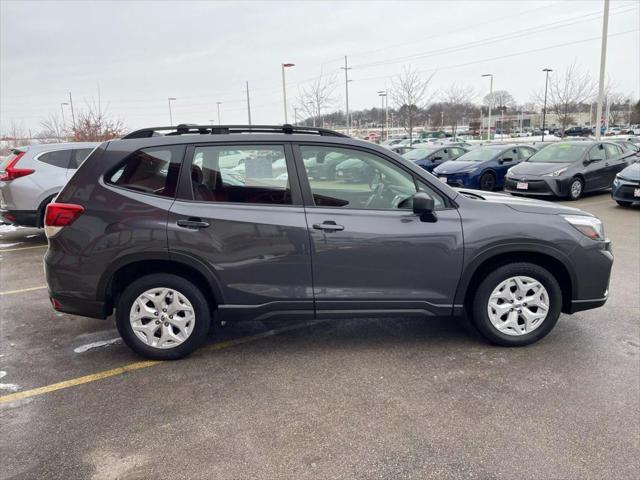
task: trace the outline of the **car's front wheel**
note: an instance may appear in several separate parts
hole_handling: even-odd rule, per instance
[[[496,183],[496,179],[495,175],[491,172],[486,172],[481,175],[479,182],[480,190],[492,191],[495,189]]]
[[[208,303],[199,288],[185,278],[169,274],[150,274],[134,281],[124,290],[118,301],[116,312],[116,322],[118,330],[125,343],[137,353],[148,358],[162,360],[170,360],[182,358],[197,349],[206,338],[211,321]]]
[[[578,177],[576,177],[571,180],[569,187],[569,192],[568,196],[570,200],[578,200],[582,196],[584,188],[584,182]]]
[[[504,265],[496,269],[483,279],[474,296],[472,307],[473,322],[484,337],[493,343],[505,346],[521,346],[533,343],[547,335],[555,325],[560,315],[562,304],[562,293],[556,278],[547,270],[539,265],[523,262]]]

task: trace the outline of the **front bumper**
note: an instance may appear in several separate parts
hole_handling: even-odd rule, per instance
[[[640,181],[635,181],[617,178],[616,178],[612,185],[612,198],[617,201],[630,202],[640,202]]]
[[[473,188],[477,187],[477,181],[472,180],[476,177],[472,177],[467,173],[454,173],[448,174],[432,172],[437,177],[444,182],[443,178],[446,178],[446,182],[449,186],[458,187],[464,187]]]
[[[39,216],[37,211],[12,210],[8,209],[0,209],[0,221],[18,226],[31,227],[39,227]]]
[[[612,253],[610,241],[596,242],[585,237],[578,248],[575,248],[569,257],[570,262],[574,268],[574,287],[569,305],[565,304],[564,313],[571,313],[600,307],[605,304],[608,298],[610,276],[614,258]]]
[[[522,195],[547,196],[563,197],[568,195],[569,187],[569,179],[558,177],[536,176],[519,176],[517,177],[505,177],[504,190],[509,193],[513,193]],[[527,183],[527,189],[523,189],[517,188],[518,183]]]

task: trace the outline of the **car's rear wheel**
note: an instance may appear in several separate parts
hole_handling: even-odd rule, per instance
[[[628,207],[632,205],[632,202],[626,201],[616,200],[617,204],[624,207]]]
[[[491,172],[486,172],[480,177],[479,184],[481,190],[491,191],[495,189],[496,181],[495,175]]]
[[[494,270],[482,280],[474,296],[472,307],[473,322],[484,337],[493,343],[505,346],[521,346],[533,343],[546,336],[556,324],[560,314],[562,305],[562,295],[560,287],[554,276],[547,270],[539,265],[523,262],[504,265]]]
[[[578,200],[582,196],[584,188],[584,183],[581,178],[576,177],[571,180],[569,185],[569,189],[568,196],[570,200]]]
[[[129,285],[119,298],[116,313],[117,328],[125,343],[137,353],[148,358],[162,360],[169,360],[182,358],[197,349],[206,338],[211,321],[208,303],[199,288],[184,278],[179,276],[168,274],[152,274],[140,278]]]

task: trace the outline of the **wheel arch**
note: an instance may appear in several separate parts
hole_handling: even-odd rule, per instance
[[[156,273],[169,273],[181,276],[191,281],[199,287],[207,299],[212,313],[220,304],[224,303],[220,286],[212,272],[201,262],[187,255],[177,254],[169,254],[169,252],[158,252],[132,255],[126,256],[113,262],[110,267],[103,275],[98,284],[98,299],[105,302],[107,314],[111,312],[117,303],[118,299],[124,288],[135,280],[149,274]]]
[[[527,245],[528,246],[494,248],[479,255],[464,269],[456,296],[456,305],[463,305],[465,310],[469,311],[471,303],[478,287],[479,281],[491,271],[505,264],[517,262],[527,262],[539,265],[550,271],[558,281],[562,291],[562,312],[567,313],[571,307],[571,301],[575,294],[576,279],[575,274],[571,268],[567,266],[566,257],[560,252],[552,248]]]

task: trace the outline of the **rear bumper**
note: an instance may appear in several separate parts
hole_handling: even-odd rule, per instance
[[[39,215],[37,211],[14,210],[6,209],[0,209],[0,221],[18,226],[31,227],[39,227]]]
[[[108,310],[105,302],[82,299],[74,297],[68,297],[55,294],[49,291],[51,302],[55,310],[64,313],[88,317],[100,319],[104,319],[111,314],[111,310]]]

